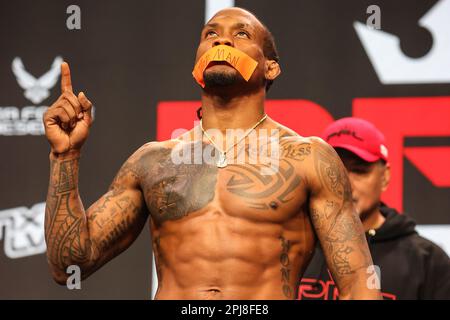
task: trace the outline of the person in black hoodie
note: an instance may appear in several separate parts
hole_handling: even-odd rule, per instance
[[[450,299],[450,259],[442,249],[431,241],[420,236],[415,229],[416,224],[411,218],[404,214],[400,214],[394,209],[381,202],[381,194],[388,186],[390,178],[390,168],[388,160],[388,153],[382,133],[370,123],[362,119],[354,118],[343,118],[333,123],[324,131],[323,138],[336,150],[343,162],[348,172],[352,188],[352,198],[362,221],[375,267],[371,272],[376,272],[379,278],[373,283],[367,285],[379,285],[384,299],[415,299]],[[313,299],[328,300],[338,299],[339,293],[328,269],[321,248],[317,246],[315,254],[304,274],[298,289],[298,299],[305,300]]]

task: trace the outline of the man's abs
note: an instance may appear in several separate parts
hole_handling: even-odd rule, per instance
[[[153,246],[157,267],[159,286],[155,299],[295,299],[297,285],[300,277],[309,262],[314,245],[314,238],[309,221],[302,213],[284,226],[274,223],[257,223],[228,215],[220,210],[210,210],[206,208],[181,220],[167,222],[157,230],[152,223]]]

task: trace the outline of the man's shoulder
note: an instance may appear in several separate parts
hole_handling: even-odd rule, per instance
[[[400,250],[405,250],[411,254],[426,257],[438,256],[446,260],[450,267],[450,259],[446,252],[437,244],[431,240],[421,235],[416,229],[414,220],[398,212],[393,208],[388,207],[384,202],[381,207],[381,210],[387,218],[385,224],[391,224],[395,223],[398,227],[396,228],[398,236],[379,242],[384,243],[390,240],[396,243],[397,248]],[[396,222],[392,222],[395,218]],[[374,241],[374,245],[378,243]]]
[[[297,135],[285,135],[280,137],[280,143],[282,154],[287,156],[288,158],[292,158],[297,159],[296,155],[302,155],[314,159],[318,157],[322,158],[327,157],[335,158],[337,155],[333,148],[321,138],[316,136],[308,136],[308,137]]]
[[[431,240],[422,236],[418,233],[414,233],[408,239],[413,247],[421,254],[427,257],[437,257],[446,260],[448,265],[450,266],[450,259],[446,252],[437,244]]]
[[[308,187],[314,190],[321,190],[325,184],[334,184],[326,189],[335,190],[337,185],[342,188],[341,192],[347,189],[347,180],[345,170],[341,161],[338,155],[332,146],[331,146],[321,138],[316,136],[305,137],[297,135],[298,136],[286,136],[280,139],[280,150],[281,158],[287,161],[293,165],[299,175],[304,177]]]
[[[162,161],[161,157],[166,157],[170,156],[171,148],[171,144],[169,140],[167,141],[153,141],[147,142],[142,145],[136,149],[131,154],[126,161],[125,165],[133,166],[137,170],[141,168],[142,164],[146,164],[146,168],[152,161]]]

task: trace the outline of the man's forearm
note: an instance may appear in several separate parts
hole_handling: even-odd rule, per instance
[[[382,299],[380,291],[376,285],[374,285],[374,279],[370,279],[370,277],[378,277],[378,275],[370,273],[367,273],[367,268],[362,268],[355,271],[352,277],[351,282],[344,286],[343,286],[342,290],[339,290],[339,300],[377,300]],[[379,280],[375,281],[378,282]]]
[[[86,216],[79,194],[78,187],[78,177],[80,153],[73,151],[63,156],[56,156],[50,153],[50,178],[46,204],[45,221],[45,237],[47,245],[47,257],[55,280],[64,281],[66,269],[69,265],[76,264],[81,267],[90,261],[91,253],[91,244],[89,240],[89,235]]]

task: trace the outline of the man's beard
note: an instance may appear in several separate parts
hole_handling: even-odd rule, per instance
[[[224,87],[232,85],[236,83],[238,79],[238,75],[236,73],[220,72],[205,72],[204,75],[204,79],[205,87],[208,88]]]

